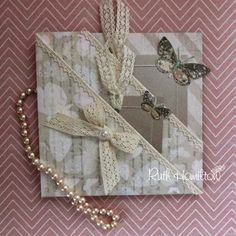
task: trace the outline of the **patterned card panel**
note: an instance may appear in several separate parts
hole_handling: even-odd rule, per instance
[[[203,82],[203,112],[204,169],[208,174],[215,166],[225,165],[225,169],[219,182],[204,181],[204,194],[197,196],[168,196],[100,197],[88,198],[91,203],[99,207],[105,206],[115,209],[124,219],[117,229],[106,234],[109,235],[130,235],[201,236],[229,236],[236,235],[235,213],[236,181],[235,152],[235,111],[236,63],[235,59],[236,39],[235,27],[236,21],[236,4],[235,0],[220,1],[216,0],[178,0],[162,1],[150,0],[146,1],[140,0],[134,1],[126,1],[131,10],[131,32],[203,32],[203,61],[211,68],[212,72]],[[3,0],[0,4],[0,48],[1,134],[0,176],[1,180],[0,207],[0,235],[19,236],[51,236],[106,235],[104,232],[94,226],[85,215],[75,211],[65,198],[41,199],[40,188],[40,175],[26,160],[20,136],[18,120],[15,115],[15,102],[19,93],[27,87],[36,86],[35,65],[35,33],[43,31],[80,31],[85,27],[91,32],[101,32],[98,11],[99,1],[78,0],[66,1],[37,1]],[[28,99],[26,108],[30,115],[33,147],[38,152],[37,104],[35,99]]]
[[[65,182],[70,188],[84,196],[99,196],[104,195],[99,158],[98,140],[93,137],[73,137],[43,126],[43,122],[48,120],[58,112],[74,117],[79,117],[83,120],[82,109],[92,101],[78,84],[74,82],[45,54],[41,48],[37,46],[36,53],[39,129],[40,156],[43,161],[59,171]],[[201,90],[202,80],[193,81],[189,87],[181,87],[166,75],[159,72],[154,65],[157,58],[156,49],[159,41],[163,34],[137,34],[131,33],[128,42],[129,46],[138,56],[145,55],[154,55],[151,69],[144,66],[139,66],[139,73],[135,72],[136,77],[157,97],[163,97],[163,101],[196,135],[201,137],[202,117]],[[121,180],[109,195],[139,195],[185,193],[190,193],[180,179],[175,177],[155,158],[146,153],[142,147],[138,147],[134,154],[126,154],[122,152],[117,152],[117,156]],[[106,89],[102,87],[95,59],[96,51],[80,33],[58,32],[56,33],[39,33],[38,36],[57,53],[98,93],[107,100],[108,94]],[[194,175],[201,172],[202,166],[202,153],[196,150],[183,134],[179,132],[165,121],[155,121],[163,124],[160,129],[165,131],[160,134],[158,128],[155,135],[161,135],[162,147],[159,151],[164,154],[166,158],[182,172]],[[201,35],[196,33],[182,34],[175,34],[167,33],[166,36],[173,42],[173,46],[179,50],[181,60],[194,56],[199,63],[201,56]],[[41,174],[42,197],[55,196],[63,196],[62,192],[58,190],[48,177]],[[130,87],[127,92],[127,96],[135,95],[134,88]],[[202,188],[202,179],[193,180]],[[136,120],[137,125],[143,124],[143,119]],[[183,104],[179,104],[181,100],[179,94],[183,95]],[[170,175],[168,179],[161,177],[166,174]],[[138,111],[142,116],[143,112],[139,107]],[[146,122],[154,121],[149,118]],[[103,35],[96,35],[100,39]],[[132,119],[127,122],[133,123]],[[139,132],[143,133],[142,128]],[[145,78],[142,74],[146,74]]]

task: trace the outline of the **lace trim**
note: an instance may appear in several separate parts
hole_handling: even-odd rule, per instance
[[[194,144],[194,145],[199,151],[203,151],[203,142],[194,134],[175,116],[172,112],[168,118],[169,121],[171,125],[184,135],[188,140],[190,143]]]
[[[165,166],[166,169],[169,169],[172,174],[180,176],[182,181],[189,189],[192,193],[197,194],[202,193],[202,190],[190,180],[185,178],[181,171],[180,171],[171,163],[164,157],[149,143],[123,118],[108,104],[101,97],[97,95],[95,91],[89,86],[83,80],[60,56],[42,41],[38,35],[36,37],[36,45],[42,49],[44,53],[46,53],[54,62],[58,64],[59,68],[70,78],[74,81],[78,83],[84,91],[86,93],[95,101],[101,102],[105,111],[115,121],[125,130],[128,132],[132,132],[140,138],[140,145],[142,145],[144,150],[145,150],[152,156],[156,159],[160,161],[161,164]]]

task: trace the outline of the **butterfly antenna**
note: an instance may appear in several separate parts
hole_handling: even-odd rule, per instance
[[[183,62],[181,63],[186,62],[194,58],[194,56],[190,57],[182,61]]]

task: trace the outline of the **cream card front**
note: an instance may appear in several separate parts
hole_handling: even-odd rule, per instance
[[[51,33],[46,32],[37,34],[41,43],[36,45],[37,82],[39,121],[40,158],[54,167],[60,172],[68,186],[84,196],[99,196],[104,195],[99,156],[98,143],[95,137],[74,137],[43,126],[43,122],[47,121],[55,114],[59,112],[66,114],[72,117],[83,118],[83,108],[98,99],[97,95],[109,103],[108,91],[101,84],[95,58],[96,50],[80,33],[60,32]],[[149,115],[140,109],[142,98],[132,86],[128,87],[121,112],[112,116],[106,120],[113,128],[124,129],[127,121],[144,139],[132,155],[117,150],[117,157],[120,174],[120,181],[109,195],[138,195],[161,194],[188,194],[193,192],[183,181],[184,174],[193,175],[192,184],[198,189],[202,190],[202,180],[200,176],[202,169],[202,152],[197,151],[179,129],[172,126],[166,119],[158,121],[151,119]],[[165,35],[179,53],[182,60],[193,56],[196,61],[201,61],[202,45],[201,33],[150,33],[142,34],[132,32],[129,36],[127,46],[136,53],[134,76],[155,95],[159,103],[165,103],[184,125],[185,124],[200,140],[202,135],[202,84],[201,79],[192,82],[189,86],[183,87],[177,85],[174,81],[158,71],[155,66],[155,61],[157,57],[157,45],[161,37]],[[41,175],[41,193],[42,197],[55,196],[63,196],[47,176]],[[89,86],[87,90],[79,83],[72,80],[70,74],[66,73],[59,61],[64,60],[71,70],[81,75],[81,79]],[[180,176],[174,177],[171,168],[178,168]],[[102,34],[94,34],[99,39],[102,43]],[[163,162],[159,157],[158,152],[165,157]],[[91,91],[96,93],[92,99],[90,95]],[[46,51],[42,44],[51,49]],[[51,52],[55,52],[56,56]]]

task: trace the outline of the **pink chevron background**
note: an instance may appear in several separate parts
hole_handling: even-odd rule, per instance
[[[204,36],[204,62],[212,68],[212,73],[204,81],[204,168],[207,173],[217,165],[225,165],[226,169],[223,174],[221,181],[215,184],[209,181],[205,181],[205,193],[200,196],[157,196],[94,198],[89,199],[94,205],[114,208],[121,214],[123,221],[116,229],[107,233],[107,235],[189,235],[194,236],[201,235],[236,236],[236,187],[236,166],[235,161],[236,147],[236,105],[236,0],[230,0],[141,0],[126,0],[131,10],[131,32],[202,32]],[[93,32],[101,31],[98,12],[99,0],[0,0],[0,86],[1,112],[0,153],[1,157],[0,166],[0,235],[21,236],[35,235],[40,236],[104,235],[104,231],[97,228],[82,214],[75,211],[65,198],[45,199],[40,199],[40,181],[38,172],[30,165],[25,157],[19,133],[19,124],[15,114],[15,101],[19,93],[27,87],[34,87],[36,83],[35,68],[34,33],[41,31],[79,31],[84,27]],[[30,115],[33,144],[38,152],[37,120],[36,99],[30,99],[27,104],[27,109]]]

